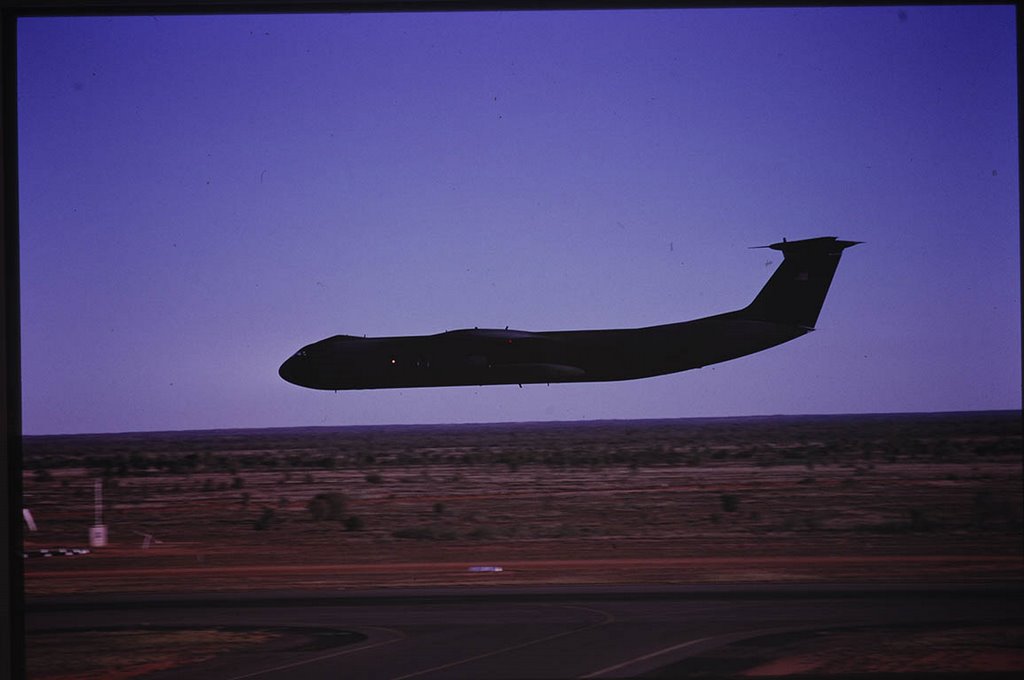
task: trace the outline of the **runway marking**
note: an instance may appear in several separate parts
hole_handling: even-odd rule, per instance
[[[300,661],[264,669],[243,675],[230,677],[224,680],[242,680],[270,673],[297,667],[324,660],[387,645],[403,640],[406,636],[400,632],[385,628],[375,628],[388,632],[396,637],[387,640],[355,647],[348,647],[339,651]]]
[[[739,641],[768,635],[820,629],[819,626],[788,626],[749,630],[745,631],[705,637],[684,642],[601,669],[580,677],[580,680],[599,677],[608,673],[681,649],[714,640],[719,643],[732,644]]]
[[[389,680],[402,680],[449,668],[507,652],[525,648],[533,645],[570,635],[609,624],[616,620],[613,614],[581,605],[552,605],[564,608],[580,609],[602,615],[604,620],[578,628],[503,648],[455,661],[392,678]]]
[[[599,670],[580,677],[582,678],[595,678],[649,659],[713,639],[711,636],[684,642],[619,663]]]

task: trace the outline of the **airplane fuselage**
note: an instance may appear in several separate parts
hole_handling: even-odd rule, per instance
[[[310,389],[337,390],[475,385],[617,381],[642,378],[688,370],[752,354],[802,336],[813,328],[843,250],[856,243],[826,237],[774,244],[769,247],[784,251],[785,259],[752,303],[743,309],[690,321],[638,328],[531,332],[505,329],[464,329],[423,336],[368,337],[337,335],[303,347],[280,366],[279,375],[287,381]]]
[[[806,334],[809,328],[740,318],[731,313],[687,322],[631,329],[552,331],[532,332],[495,329],[461,329],[433,335],[366,338],[338,335],[305,347],[281,366],[280,375],[290,382],[317,389],[355,389],[475,385],[547,383],[629,380],[688,370],[758,352]]]

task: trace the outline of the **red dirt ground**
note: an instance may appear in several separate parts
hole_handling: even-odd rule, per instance
[[[997,413],[660,421],[170,433],[26,438],[24,492],[40,531],[26,533],[25,550],[84,545],[93,516],[93,479],[102,478],[110,545],[84,556],[25,559],[26,597],[87,592],[136,593],[483,585],[773,583],[1019,583],[1023,577],[1021,413]],[[800,650],[755,672],[860,672],[821,658],[869,658],[870,634],[834,638],[834,651]],[[940,654],[942,630],[902,641],[914,654],[894,650],[871,668],[943,669],[951,662]],[[1019,654],[992,649],[961,631],[976,652],[968,668],[1022,668]],[[345,503],[336,519],[316,521],[310,504],[318,494],[344,494]],[[501,566],[502,572],[469,573],[473,565]],[[143,550],[143,533],[155,539]]]

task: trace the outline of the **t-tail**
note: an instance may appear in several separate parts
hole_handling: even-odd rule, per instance
[[[765,247],[784,252],[784,260],[750,305],[738,312],[737,316],[754,320],[799,326],[809,330],[814,328],[825,298],[844,249],[862,242],[839,240],[835,237],[820,237],[804,240],[779,242]]]

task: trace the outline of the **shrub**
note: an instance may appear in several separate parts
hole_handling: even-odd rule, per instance
[[[490,526],[480,526],[475,528],[467,534],[467,538],[478,540],[492,540],[497,537],[497,533],[496,529]]]
[[[346,518],[343,522],[346,531],[361,531],[365,527],[364,522],[361,517],[353,515]]]
[[[404,538],[420,540],[430,540],[435,538],[434,533],[430,527],[426,526],[420,526],[416,527],[409,527],[397,529],[392,532],[393,538]]]
[[[578,537],[584,533],[584,531],[578,527],[564,523],[562,523],[555,529],[554,536],[558,538],[571,538]]]
[[[262,515],[254,522],[254,530],[268,530],[275,518],[275,512],[273,508],[266,507],[263,511]]]
[[[921,509],[915,508],[909,509],[909,527],[911,531],[926,532],[932,531],[935,527],[935,523],[930,520]]]
[[[457,532],[453,529],[436,525],[423,525],[411,527],[401,528],[392,532],[392,536],[396,538],[404,538],[420,540],[453,540],[458,538]]]
[[[329,493],[320,493],[314,496],[307,504],[307,508],[310,512],[314,521],[333,520],[344,521],[348,500],[344,494],[337,492],[331,492]]]

